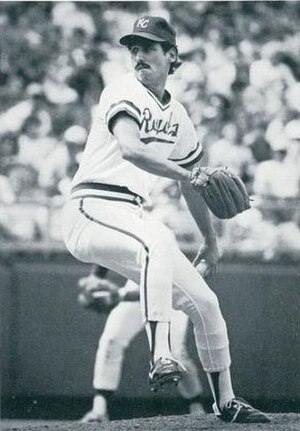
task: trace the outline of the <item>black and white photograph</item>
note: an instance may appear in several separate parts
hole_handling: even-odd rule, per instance
[[[0,250],[1,336],[0,427],[2,431],[236,431],[300,431],[300,1],[0,1]]]

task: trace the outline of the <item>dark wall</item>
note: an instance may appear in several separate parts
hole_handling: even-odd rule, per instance
[[[97,344],[107,316],[81,309],[76,300],[77,279],[88,272],[89,266],[75,262],[72,258],[63,255],[58,259],[16,259],[0,263],[1,302],[2,384],[2,395],[92,395],[92,371]],[[300,282],[299,269],[296,265],[244,264],[222,263],[218,274],[212,282],[212,286],[218,295],[227,324],[231,343],[233,379],[237,392],[252,399],[299,398],[300,364]],[[141,334],[134,340],[127,353],[122,382],[118,392],[123,396],[151,396],[147,383],[148,354],[145,334]],[[196,357],[191,331],[188,338],[192,354]]]

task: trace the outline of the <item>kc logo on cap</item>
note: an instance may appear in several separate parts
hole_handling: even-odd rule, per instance
[[[145,29],[143,28],[147,28],[149,21],[149,19],[145,18],[140,18],[137,22],[136,27],[139,27]]]
[[[136,36],[157,42],[167,42],[171,45],[176,46],[176,33],[174,29],[164,18],[146,15],[141,17],[136,20],[132,33],[126,35],[121,38],[120,41],[121,44],[126,46],[131,43],[134,37]]]

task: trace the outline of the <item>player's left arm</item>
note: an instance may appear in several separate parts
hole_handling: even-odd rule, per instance
[[[200,247],[196,257],[194,261],[194,265],[197,266],[205,260],[205,267],[204,276],[209,276],[216,273],[219,256],[216,237],[211,218],[208,208],[202,196],[188,183],[181,182],[181,190],[190,212],[192,215],[203,237],[204,242]],[[192,170],[195,166],[199,165],[199,162],[186,168]]]

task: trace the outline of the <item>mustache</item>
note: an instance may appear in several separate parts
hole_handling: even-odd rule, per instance
[[[140,68],[144,67],[149,68],[149,65],[146,63],[142,61],[140,61],[136,64],[135,69],[138,70]]]

